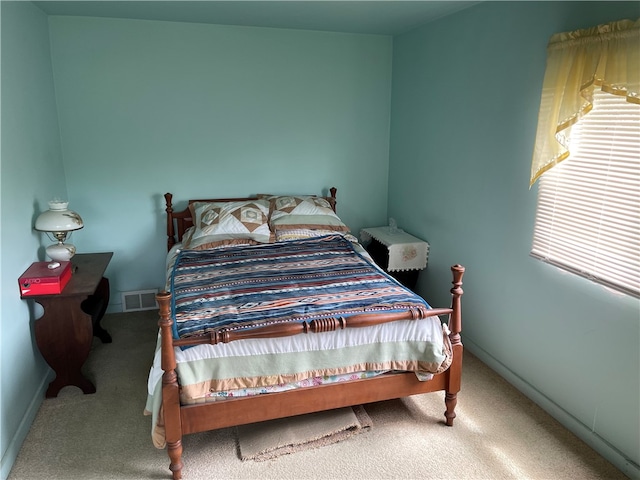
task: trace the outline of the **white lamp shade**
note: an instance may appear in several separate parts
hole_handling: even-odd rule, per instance
[[[47,255],[54,260],[61,261],[65,261],[69,260],[74,256],[76,249],[74,245],[65,243],[68,232],[83,228],[83,221],[78,213],[68,210],[68,202],[54,200],[49,202],[49,209],[38,216],[34,228],[38,231],[47,232],[47,235],[55,237],[58,242],[46,248]]]
[[[36,231],[51,232],[64,232],[76,230],[83,228],[83,221],[79,214],[67,209],[68,202],[52,201],[49,204],[49,209],[38,216],[36,220],[35,227]]]

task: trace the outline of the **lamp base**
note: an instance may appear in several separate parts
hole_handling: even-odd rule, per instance
[[[68,261],[75,255],[76,251],[76,247],[71,244],[66,244],[61,242],[56,244],[51,245],[46,248],[46,253],[52,260],[61,261]]]

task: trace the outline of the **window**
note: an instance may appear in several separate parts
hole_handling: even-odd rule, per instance
[[[596,88],[593,93],[593,109],[572,127],[568,143],[569,157],[544,173],[539,179],[538,202],[531,255],[544,261],[636,297],[640,297],[640,105],[628,102],[624,96],[609,94]]]
[[[538,202],[531,255],[537,258],[635,297],[640,297],[640,18],[635,20],[620,20],[580,30],[553,34],[549,42],[531,170],[530,187],[539,179]]]

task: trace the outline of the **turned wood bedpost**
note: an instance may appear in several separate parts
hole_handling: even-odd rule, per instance
[[[330,195],[331,201],[330,201],[332,209],[335,212],[333,213],[337,212],[337,206],[336,208],[337,201],[336,199],[337,189],[336,187],[332,187],[328,190],[330,191]]]
[[[166,206],[165,210],[167,214],[167,243],[168,251],[176,243],[172,212],[173,214],[172,201],[172,193],[167,193],[164,195],[165,199]]]
[[[167,292],[160,292],[156,297],[159,307],[160,319],[158,323],[161,331],[161,366],[164,372],[162,379],[162,412],[164,419],[167,452],[170,459],[170,469],[173,473],[173,480],[182,479],[181,472],[183,465],[181,460],[182,452],[182,432],[179,391],[173,342],[171,310],[170,306],[171,294]]]
[[[453,265],[451,269],[453,276],[453,282],[452,280],[453,287],[450,291],[452,295],[452,302],[451,307],[453,311],[450,317],[449,324],[449,328],[451,332],[451,337],[452,344],[461,344],[460,333],[462,329],[461,318],[461,297],[463,293],[462,284],[462,279],[465,269],[462,265]]]
[[[452,310],[449,320],[450,339],[453,352],[453,360],[448,372],[448,382],[445,394],[445,403],[446,407],[445,416],[447,425],[452,427],[455,416],[455,408],[457,404],[457,395],[460,390],[461,383],[463,348],[460,333],[462,329],[461,312],[461,297],[463,293],[462,284],[462,279],[465,269],[462,265],[453,265],[451,269],[453,276],[453,287],[450,291],[452,295],[452,302],[451,306]]]

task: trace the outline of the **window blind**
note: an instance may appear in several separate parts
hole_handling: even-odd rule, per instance
[[[531,256],[636,297],[640,297],[640,105],[626,102],[625,97],[608,94],[597,89],[594,93],[593,110],[584,116],[573,128],[570,141],[570,157],[541,176],[538,189],[538,202]]]

